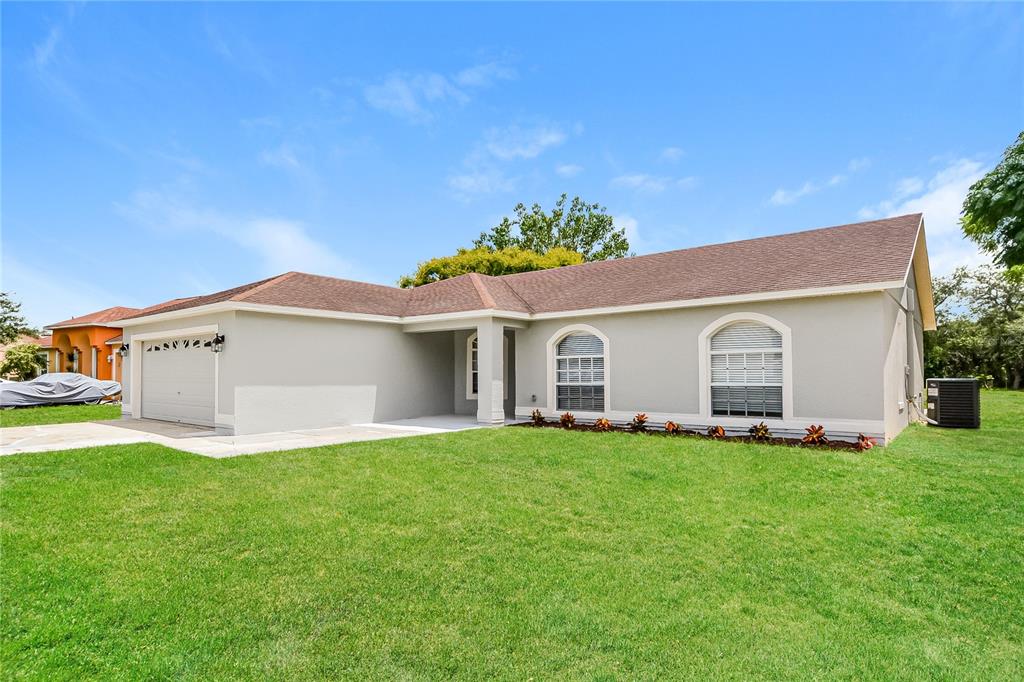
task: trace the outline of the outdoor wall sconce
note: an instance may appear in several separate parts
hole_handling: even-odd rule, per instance
[[[224,334],[216,334],[212,340],[211,345],[211,350],[215,353],[222,352],[225,340]]]
[[[123,358],[127,357],[129,352],[129,348],[128,344],[122,344],[117,351],[118,355]]]

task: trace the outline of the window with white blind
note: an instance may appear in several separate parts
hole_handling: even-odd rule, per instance
[[[555,385],[556,409],[563,410],[596,411],[600,412],[605,410],[605,369],[606,365],[605,344],[598,336],[588,333],[572,333],[561,339],[555,347]]]
[[[779,418],[783,416],[783,349],[782,334],[766,325],[758,322],[743,321],[731,324],[716,333],[710,340],[711,404],[713,415]]]

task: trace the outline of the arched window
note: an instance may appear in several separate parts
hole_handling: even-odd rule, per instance
[[[712,415],[783,418],[783,341],[781,333],[763,323],[748,321],[738,321],[723,328],[712,336],[709,344],[711,377],[710,384]]]
[[[584,332],[574,332],[561,339],[555,346],[555,386],[556,410],[605,411],[605,390],[606,376],[605,345],[601,338],[593,334]]]

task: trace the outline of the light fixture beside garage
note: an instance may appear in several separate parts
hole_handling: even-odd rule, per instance
[[[218,334],[213,337],[211,345],[211,349],[214,353],[218,353],[222,351],[224,346],[225,338],[223,334]]]
[[[118,355],[123,358],[127,357],[129,352],[129,348],[128,344],[124,343],[118,348],[117,353]]]

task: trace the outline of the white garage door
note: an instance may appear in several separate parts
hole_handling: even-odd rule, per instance
[[[142,416],[146,418],[210,426],[214,426],[215,356],[210,347],[210,335],[142,342]]]

